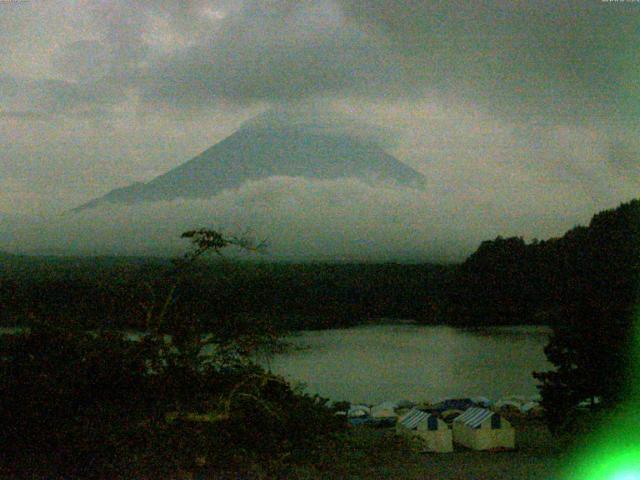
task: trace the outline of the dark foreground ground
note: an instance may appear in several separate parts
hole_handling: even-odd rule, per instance
[[[517,432],[517,450],[508,452],[479,452],[458,448],[451,454],[421,453],[419,449],[394,434],[393,429],[377,429],[365,427],[357,427],[350,430],[346,443],[329,446],[323,456],[323,460],[313,465],[300,466],[288,477],[295,479],[431,479],[472,480],[551,480],[560,478],[560,469],[565,465],[568,457],[558,442],[541,422],[528,421],[516,426]]]

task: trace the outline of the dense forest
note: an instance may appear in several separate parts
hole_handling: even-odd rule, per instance
[[[229,261],[214,258],[202,262],[182,281],[177,294],[180,306],[203,319],[234,315],[239,316],[268,317],[275,322],[285,322],[287,328],[320,328],[351,325],[383,318],[407,318],[431,321],[436,301],[445,273],[451,270],[451,266],[394,264],[297,264]],[[168,259],[115,257],[73,258],[5,256],[0,274],[0,320],[5,326],[28,323],[30,318],[46,316],[77,320],[86,325],[137,328],[144,324],[145,308],[167,288],[166,275],[173,267]]]
[[[527,243],[520,237],[502,238],[483,242],[475,252],[448,277],[442,289],[440,321],[463,325],[510,324],[514,323],[553,324],[563,321],[564,316],[560,313],[575,303],[586,305],[582,300],[587,300],[595,308],[604,306],[628,317],[633,306],[639,277],[640,239],[640,200],[633,200],[614,209],[601,212],[595,215],[588,226],[576,226],[560,238]]]
[[[258,256],[254,262],[240,262],[215,258],[200,263],[181,284],[177,294],[181,308],[204,319],[222,316],[265,317],[290,329],[347,326],[383,318],[412,319],[420,322],[469,326],[531,324],[552,324],[564,319],[560,312],[580,294],[619,310],[629,309],[633,302],[633,287],[637,279],[639,201],[635,200],[595,215],[588,226],[577,226],[561,237],[528,243],[517,236],[486,241],[460,265],[406,264],[339,264],[317,263],[304,264],[268,263]],[[164,281],[173,264],[169,259],[121,257],[30,257],[5,254],[0,256],[0,322],[5,326],[29,323],[30,318],[43,317],[73,319],[90,326],[138,328],[142,325],[146,307],[168,287]]]
[[[560,238],[526,244],[522,238],[500,238],[485,242],[448,279],[440,305],[439,315],[442,320],[461,325],[508,324],[519,318],[528,323],[544,323],[551,326],[553,332],[545,349],[546,356],[555,367],[553,371],[533,373],[539,381],[544,406],[551,427],[560,428],[571,422],[570,412],[585,402],[596,408],[600,405],[613,406],[640,397],[634,371],[634,318],[637,312],[640,271],[640,200],[633,200],[616,208],[595,214],[588,226],[576,226]]]

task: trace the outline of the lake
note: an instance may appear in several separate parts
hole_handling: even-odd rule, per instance
[[[272,371],[282,375],[289,380],[306,384],[306,391],[336,400],[348,400],[352,402],[376,403],[386,400],[434,401],[442,398],[484,396],[494,400],[512,396],[536,397],[538,393],[531,372],[551,369],[552,365],[546,359],[543,349],[547,342],[550,328],[538,326],[496,327],[477,329],[460,329],[442,326],[429,326],[405,324],[390,324],[341,329],[303,332],[288,339],[302,350],[276,356],[268,362]]]

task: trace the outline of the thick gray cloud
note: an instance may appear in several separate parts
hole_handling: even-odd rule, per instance
[[[89,81],[77,82],[72,82],[56,79],[35,79],[5,76],[0,76],[0,97],[2,101],[2,112],[9,117],[14,116],[18,118],[25,115],[36,114],[51,116],[58,114],[86,115],[107,114],[109,109],[121,101],[124,93],[122,88],[115,83],[104,78]]]
[[[58,37],[49,60],[51,71],[78,84],[57,87],[45,83],[40,87],[49,93],[41,105],[46,111],[52,102],[63,104],[76,97],[102,104],[106,97],[113,99],[115,86],[134,88],[151,103],[166,101],[174,107],[210,106],[224,101],[242,104],[259,100],[271,102],[322,95],[347,95],[355,93],[375,98],[391,95],[418,96],[435,91],[454,95],[503,114],[580,119],[590,115],[627,120],[640,113],[637,75],[640,7],[628,2],[435,2],[420,0],[327,0],[304,2],[247,0],[172,2],[119,2],[82,2],[62,13],[83,19],[75,23],[48,10],[48,21],[72,31],[77,39],[70,42]],[[15,13],[17,26],[24,26],[25,8],[14,7],[2,22],[12,32],[10,17]],[[20,47],[29,50],[29,40]]]
[[[339,0],[345,11],[363,27],[372,26],[393,40],[398,50],[408,57],[416,75],[435,88],[452,91],[491,108],[513,114],[536,114],[543,119],[557,116],[576,119],[586,115],[605,115],[626,120],[637,117],[640,112],[640,85],[637,80],[637,66],[640,62],[640,7],[634,3],[589,1],[519,2],[504,0],[467,2],[463,0],[443,2],[420,0]]]
[[[640,7],[630,2],[434,2],[422,0],[324,0],[305,2],[251,0],[168,2],[81,2],[61,10],[2,6],[7,13],[2,22],[10,46],[13,32],[27,40],[7,50],[9,58],[19,50],[24,57],[32,46],[40,56],[47,35],[52,36],[45,60],[52,75],[68,81],[56,84],[40,79],[41,98],[32,95],[35,106],[49,113],[54,106],[96,103],[98,112],[105,102],[125,102],[124,89],[131,88],[152,104],[166,102],[173,107],[210,107],[230,102],[242,105],[258,101],[276,102],[327,95],[362,95],[372,98],[393,96],[416,97],[435,92],[451,95],[503,115],[535,117],[536,122],[558,117],[575,121],[599,116],[604,121],[625,122],[640,115],[640,89],[637,78]],[[36,21],[45,21],[59,28],[43,29]],[[10,90],[1,96],[16,101]],[[25,18],[30,13],[35,18],[30,24]],[[61,38],[56,30],[71,32]]]
[[[541,237],[552,232],[545,224],[570,226],[602,208],[609,208],[638,194],[640,154],[640,95],[638,77],[640,30],[640,4],[631,2],[548,2],[385,0],[227,0],[157,1],[50,0],[46,2],[0,2],[0,211],[31,213],[65,210],[133,181],[145,181],[185,161],[234,131],[244,121],[267,108],[305,109],[329,123],[383,143],[392,153],[426,175],[439,195],[417,198],[436,214],[459,208],[458,219],[476,233],[477,216],[473,208],[492,213],[486,219],[507,231]],[[518,218],[544,218],[536,233]],[[413,194],[393,190],[392,194],[404,198]],[[405,201],[405,208],[422,209]],[[564,205],[556,205],[561,191]]]
[[[238,14],[222,21],[221,29],[202,43],[182,49],[160,58],[150,70],[143,89],[148,100],[164,100],[174,103],[191,105],[226,100],[243,104],[257,100],[278,101],[313,97],[319,95],[348,95],[355,92],[372,96],[410,94],[405,81],[404,66],[395,53],[376,38],[346,22],[338,8],[327,2],[296,9],[283,11],[278,15],[267,15],[259,8],[247,8]]]
[[[450,192],[434,183],[427,192],[383,184],[369,185],[354,179],[312,181],[299,178],[273,177],[265,180],[249,182],[237,189],[226,191],[208,200],[181,200],[133,205],[106,205],[95,210],[31,220],[7,221],[0,239],[6,247],[14,251],[95,254],[180,254],[187,247],[179,237],[181,232],[197,227],[215,228],[231,234],[243,234],[249,225],[251,237],[267,240],[270,245],[266,259],[319,259],[336,258],[370,260],[460,260],[483,239],[501,234],[558,235],[565,222],[579,220],[567,205],[558,205],[554,212],[548,211],[545,199],[521,198],[507,208],[478,191]],[[548,193],[561,199],[567,196],[559,187]]]

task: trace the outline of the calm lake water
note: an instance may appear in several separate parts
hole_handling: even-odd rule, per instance
[[[375,403],[387,400],[409,399],[415,401],[436,400],[449,397],[485,396],[493,400],[518,395],[528,397],[537,397],[536,381],[530,372],[551,369],[543,351],[550,329],[538,326],[500,327],[480,329],[458,329],[440,326],[398,325],[376,325],[343,329],[304,332],[289,339],[303,350],[276,356],[269,363],[270,369],[293,382],[304,382],[307,391],[335,400],[348,400],[354,402]]]

